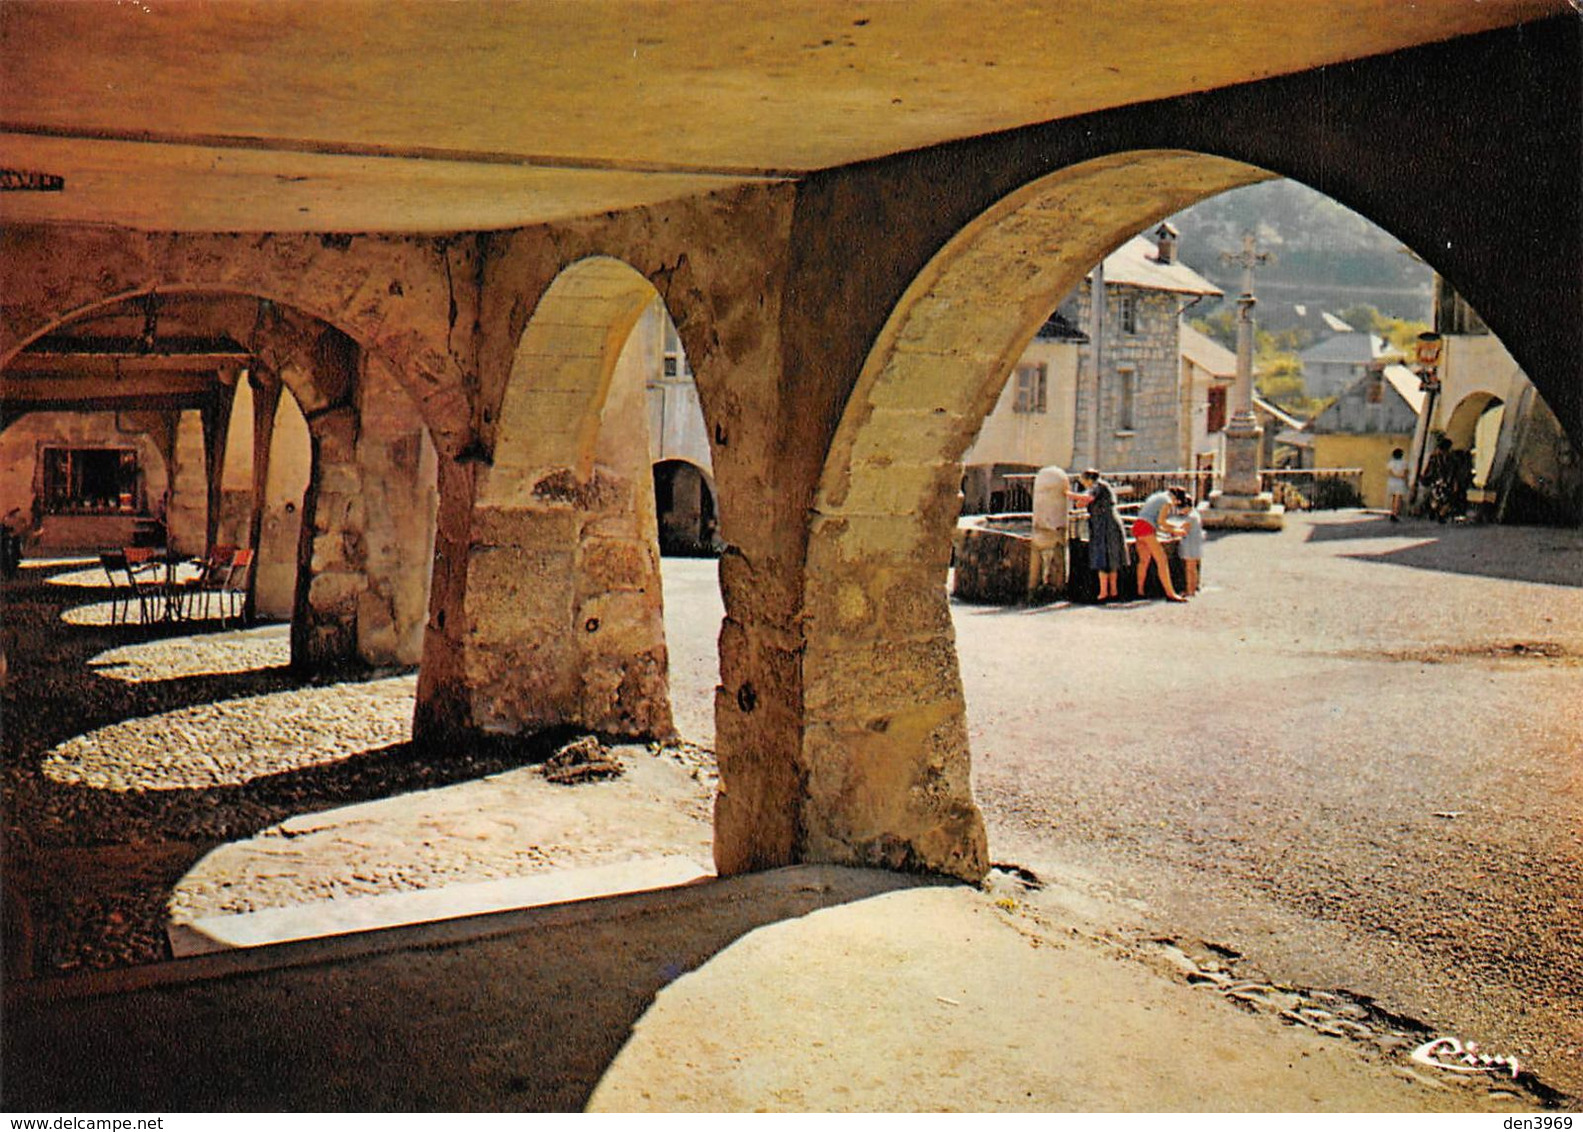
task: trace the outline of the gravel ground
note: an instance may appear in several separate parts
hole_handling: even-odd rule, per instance
[[[1583,762],[1583,533],[1567,531],[1386,522],[1375,515],[1292,516],[1285,532],[1215,538],[1205,555],[1206,592],[1185,607],[1155,603],[1007,610],[957,605],[956,621],[975,755],[975,789],[990,829],[992,854],[1038,873],[1059,900],[1128,910],[1134,933],[1210,941],[1290,984],[1340,990],[1492,1051],[1519,1056],[1553,1086],[1583,1096]]]
[[[616,747],[627,772],[618,779],[570,787],[547,784],[535,769],[558,743],[480,744],[470,749],[423,752],[410,742],[415,673],[373,673],[362,679],[304,683],[290,675],[288,626],[226,629],[217,624],[112,625],[99,570],[61,561],[29,564],[5,590],[5,648],[11,665],[4,691],[3,765],[7,971],[16,972],[115,967],[167,958],[166,922],[327,899],[340,899],[679,853],[709,864],[713,758],[706,746]]]
[[[1362,1004],[1414,1032],[1454,1035],[1532,1065],[1548,1085],[1583,1096],[1583,826],[1583,533],[1538,529],[1389,524],[1376,515],[1292,516],[1285,533],[1219,536],[1208,546],[1205,593],[1188,605],[954,607],[979,796],[997,860],[1016,864],[1044,882],[1034,897],[1086,914],[1143,951],[1168,945],[1224,957],[1311,1001]],[[407,741],[411,674],[378,674],[363,682],[305,687],[286,672],[283,627],[189,636],[177,629],[109,627],[94,605],[103,595],[42,585],[32,571],[7,591],[7,654],[21,635],[34,652],[5,688],[6,881],[26,877],[38,967],[141,962],[162,953],[167,900],[186,915],[504,875],[572,860],[602,839],[627,852],[615,830],[577,839],[496,822],[470,839],[454,824],[442,849],[422,845],[436,813],[500,813],[464,790],[494,791],[522,813],[521,789],[546,787],[519,770],[548,750],[476,749],[427,758]],[[685,818],[670,837],[693,853],[707,840],[714,649],[721,610],[712,561],[667,560],[666,593],[674,714],[690,747],[657,758],[644,822]],[[366,810],[316,826],[310,816],[404,795],[424,799],[369,825]],[[152,729],[162,737],[141,759],[116,759]],[[268,753],[255,767],[229,757],[251,743]],[[283,718],[300,730],[288,743],[273,733]]]

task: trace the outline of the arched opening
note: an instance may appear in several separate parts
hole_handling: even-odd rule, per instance
[[[1454,408],[1446,425],[1444,436],[1451,440],[1454,449],[1470,452],[1472,459],[1472,487],[1482,491],[1488,485],[1505,410],[1504,401],[1489,392],[1478,392],[1463,398]]]
[[[977,877],[989,866],[982,820],[972,800],[965,709],[945,589],[961,476],[959,460],[1001,392],[1016,360],[1059,301],[1097,260],[1146,225],[1215,192],[1271,176],[1245,164],[1194,154],[1158,150],[1092,161],[1033,182],[970,224],[940,252],[908,289],[869,355],[833,440],[811,519],[806,614],[805,696],[811,722],[805,744],[809,793],[802,822],[807,853],[815,859],[904,864]],[[854,814],[852,801],[870,794],[906,797],[902,808]]]
[[[532,770],[532,790],[563,791],[559,797],[510,801],[492,818],[525,831],[504,847],[519,855],[511,871],[530,887],[553,875],[564,900],[608,891],[675,883],[711,873],[709,805],[713,779],[708,716],[718,667],[676,707],[666,599],[673,580],[662,574],[651,444],[650,390],[661,375],[666,317],[651,282],[625,262],[598,256],[570,264],[549,283],[527,320],[496,402],[486,409],[485,453],[464,474],[473,477],[466,513],[456,515],[454,550],[441,548],[456,578],[440,589],[419,686],[418,741],[513,752],[555,775],[563,758],[588,761],[587,788],[619,804],[588,807]],[[689,636],[684,648],[690,685],[700,683],[702,648]],[[685,633],[708,636],[706,622],[685,627]],[[692,745],[677,744],[678,720]],[[537,846],[535,855],[521,856],[523,841]]]
[[[1492,568],[1477,545],[1448,542],[1431,553],[1378,517],[1348,512],[1271,535],[1229,534],[1208,552],[1238,572],[1235,590],[1180,607],[1137,602],[1114,609],[953,610],[944,591],[963,451],[1004,389],[1037,326],[1086,271],[1128,237],[1205,197],[1270,175],[1242,164],[1184,154],[1151,153],[1090,162],[1034,183],[964,230],[911,286],[867,358],[836,434],[811,520],[805,614],[804,850],[817,859],[898,863],[975,877],[993,860],[1017,862],[1083,899],[1131,883],[1144,931],[1175,919],[1212,940],[1225,923],[1256,924],[1242,936],[1312,978],[1323,963],[1278,941],[1282,931],[1345,910],[1346,929],[1319,924],[1317,934],[1399,991],[1417,971],[1394,965],[1397,940],[1435,920],[1420,892],[1439,880],[1432,829],[1385,836],[1376,807],[1419,804],[1445,786],[1488,800],[1471,765],[1486,757],[1516,774],[1527,754],[1520,742],[1491,738],[1476,758],[1443,735],[1445,718],[1493,726],[1484,673],[1437,663],[1512,632],[1545,608],[1543,597],[1510,616],[1457,574],[1462,570],[1521,589],[1540,572],[1511,562]],[[1542,756],[1557,765],[1576,730],[1561,713],[1540,707],[1551,731]],[[1424,948],[1442,989],[1458,984],[1458,948]],[[1454,648],[1434,635],[1473,607],[1484,617]],[[1523,844],[1503,842],[1501,875],[1522,886]],[[1517,1017],[1520,987],[1500,988],[1508,1019]],[[1492,402],[1468,407],[1469,436]],[[975,709],[994,697],[994,730]],[[1548,811],[1542,790],[1525,799]],[[1253,875],[1264,889],[1237,887]]]
[[[98,922],[81,899],[53,886],[54,871],[31,855],[9,863],[38,938],[19,945],[35,969],[146,961],[166,956],[165,917],[181,918],[182,874],[200,846],[241,838],[275,819],[402,780],[380,760],[410,737],[416,665],[421,653],[435,517],[437,453],[413,400],[383,360],[317,318],[250,296],[184,291],[106,303],[52,328],[12,356],[4,372],[7,408],[50,405],[17,418],[0,445],[37,447],[37,422],[69,428],[73,444],[107,421],[140,456],[132,519],[159,527],[156,549],[168,564],[140,583],[155,596],[123,605],[119,617],[73,615],[79,596],[104,597],[112,579],[95,557],[62,566],[72,586],[48,587],[41,568],[8,592],[7,692],[72,708],[6,723],[7,760],[30,768],[44,794],[71,798],[75,820],[52,827],[44,851],[77,853],[73,884],[90,893],[135,886],[137,914]],[[143,534],[103,528],[116,513],[88,510],[102,529],[74,551],[135,546]],[[148,862],[129,863],[122,843],[130,822],[134,838],[158,847]],[[225,550],[229,556],[216,593],[201,584],[204,563]],[[30,484],[7,460],[0,482],[8,493]],[[252,551],[252,564],[238,570],[236,551]],[[18,821],[40,816],[23,806]]]
[[[718,552],[717,518],[712,485],[703,470],[690,462],[682,460],[663,460],[653,465],[659,544],[663,556],[712,556]]]

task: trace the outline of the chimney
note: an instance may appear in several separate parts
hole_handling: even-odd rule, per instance
[[[1155,231],[1157,246],[1157,262],[1163,265],[1169,265],[1175,262],[1177,242],[1180,234],[1176,228],[1167,222],[1162,222]]]

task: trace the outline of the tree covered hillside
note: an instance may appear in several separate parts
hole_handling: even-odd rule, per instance
[[[1230,301],[1240,289],[1240,270],[1221,264],[1221,253],[1239,251],[1244,233],[1254,233],[1260,250],[1274,253],[1276,262],[1256,272],[1257,320],[1266,329],[1278,330],[1296,323],[1295,304],[1337,313],[1347,308],[1368,304],[1387,315],[1420,321],[1429,317],[1432,285],[1430,268],[1406,252],[1394,236],[1315,190],[1293,181],[1277,180],[1234,190],[1208,200],[1170,218],[1181,234],[1180,258],[1226,291]]]

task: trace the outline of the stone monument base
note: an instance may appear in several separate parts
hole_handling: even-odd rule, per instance
[[[1284,506],[1275,504],[1269,492],[1252,495],[1236,495],[1221,491],[1211,492],[1208,504],[1200,509],[1204,529],[1235,530],[1282,530],[1284,525]]]

